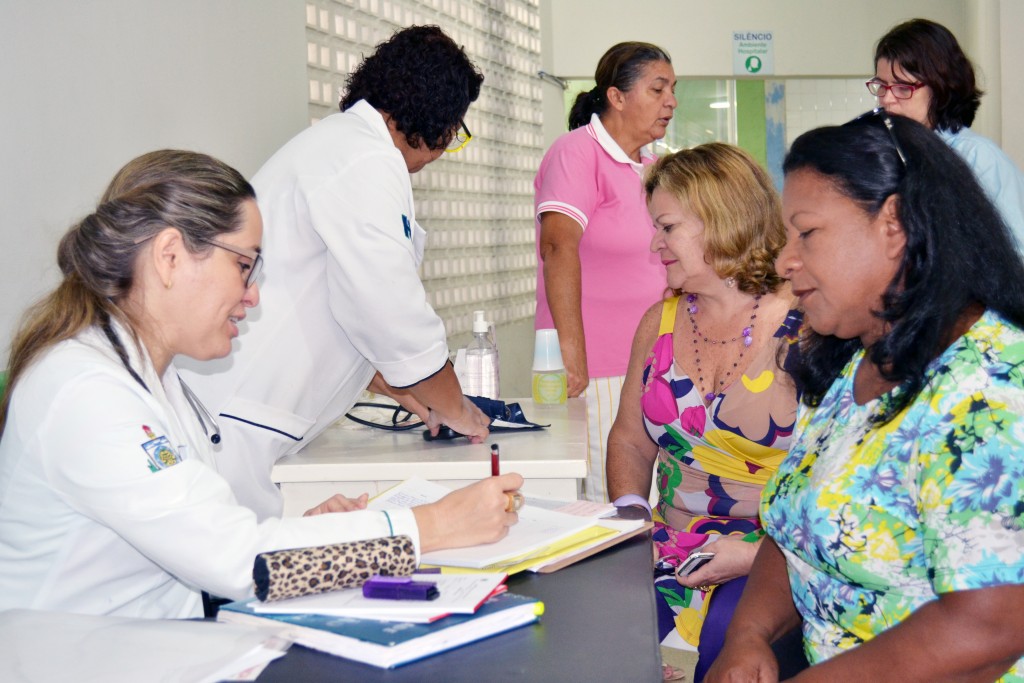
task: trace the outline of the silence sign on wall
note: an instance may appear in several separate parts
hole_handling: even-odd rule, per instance
[[[769,31],[733,31],[732,36],[733,50],[734,75],[774,75],[773,33]]]

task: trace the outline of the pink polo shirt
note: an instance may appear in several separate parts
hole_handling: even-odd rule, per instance
[[[539,250],[540,214],[552,211],[565,214],[580,224],[584,230],[579,247],[582,275],[582,310],[589,377],[624,376],[629,361],[632,339],[640,319],[649,306],[661,299],[666,287],[665,271],[657,256],[649,250],[653,230],[641,181],[643,167],[654,162],[654,157],[642,152],[642,164],[632,161],[605,130],[598,116],[594,115],[590,123],[558,138],[545,155],[535,179],[535,215]],[[542,263],[538,254],[536,329],[554,327],[544,285]]]

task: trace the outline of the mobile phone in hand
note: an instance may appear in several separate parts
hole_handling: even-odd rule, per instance
[[[711,552],[696,552],[689,555],[678,567],[675,573],[677,577],[682,577],[687,576],[701,567],[715,557],[715,553]]]

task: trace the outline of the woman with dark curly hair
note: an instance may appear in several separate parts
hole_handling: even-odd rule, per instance
[[[437,26],[414,26],[399,31],[377,47],[350,76],[340,112],[321,120],[285,144],[252,179],[267,226],[264,245],[268,266],[262,289],[264,303],[229,361],[189,374],[198,394],[221,418],[220,471],[230,480],[239,500],[256,510],[261,519],[281,514],[282,498],[269,473],[277,459],[299,449],[348,411],[366,387],[400,400],[436,431],[442,422],[479,443],[487,434],[489,421],[463,394],[450,363],[444,323],[431,308],[418,274],[426,237],[415,218],[410,172],[415,173],[448,151],[458,151],[470,138],[462,117],[480,92],[483,77],[460,47]],[[319,510],[362,508],[365,499],[349,500],[337,495]]]
[[[877,44],[875,54],[876,76],[866,84],[868,89],[888,112],[908,117],[932,129],[966,161],[1014,234],[1019,251],[1024,252],[1024,178],[1017,167],[994,142],[970,130],[983,93],[977,86],[974,68],[952,33],[942,25],[925,19],[915,19],[895,26]]]
[[[808,328],[794,373],[802,393],[792,446],[760,499],[761,516],[769,537],[762,543],[718,661],[708,678],[713,681],[778,681],[771,640],[802,622],[804,646],[812,667],[795,680],[822,681],[1020,681],[1024,671],[1024,449],[1024,265],[1003,222],[964,161],[919,123],[878,110],[845,125],[812,130],[795,140],[784,164],[783,212],[789,240],[775,263],[798,297]]]

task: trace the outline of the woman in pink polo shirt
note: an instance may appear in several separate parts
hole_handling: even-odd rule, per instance
[[[583,485],[584,498],[606,502],[604,451],[608,433],[614,419],[630,353],[632,333],[644,312],[665,290],[664,271],[656,255],[647,250],[652,231],[641,181],[644,167],[655,160],[643,147],[664,136],[677,103],[674,93],[676,80],[668,54],[656,45],[630,41],[612,46],[598,62],[595,88],[578,96],[569,115],[570,132],[558,138],[545,155],[535,180],[535,213],[537,222],[538,264],[536,328],[556,328],[568,377],[568,396],[587,398],[589,473]]]

